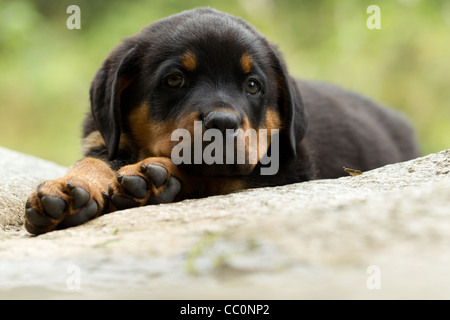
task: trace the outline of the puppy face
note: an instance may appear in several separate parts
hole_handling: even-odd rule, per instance
[[[140,158],[158,156],[171,157],[180,140],[173,139],[173,133],[180,128],[192,138],[183,142],[182,157],[191,159],[180,164],[186,170],[199,175],[249,175],[270,147],[271,134],[279,130],[282,141],[280,153],[291,157],[295,152],[295,146],[306,130],[306,119],[298,92],[287,74],[279,54],[265,38],[241,19],[210,9],[195,9],[161,20],[145,28],[137,35],[128,39],[111,54],[97,74],[91,89],[92,112],[108,148],[110,160],[114,158],[120,146],[121,136],[126,135],[138,149]],[[195,159],[199,152],[203,155],[216,142],[212,155],[216,161],[212,163]],[[304,119],[300,133],[296,129],[296,117]],[[204,138],[207,130],[214,130],[214,138]],[[244,163],[237,161],[238,154],[244,155]],[[251,139],[252,133],[256,134],[256,141]],[[221,149],[218,143],[218,139],[222,141]],[[254,154],[257,161],[251,161]],[[262,137],[261,132],[268,135]]]

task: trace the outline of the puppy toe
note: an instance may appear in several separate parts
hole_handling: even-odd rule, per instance
[[[168,176],[168,172],[167,171],[164,167],[157,165],[150,164],[148,165],[142,165],[141,168],[141,172],[143,172],[153,183],[156,188],[158,188],[163,185],[166,181]]]
[[[41,202],[44,208],[46,213],[50,216],[55,219],[60,219],[63,215],[65,211],[67,206],[65,201],[61,198],[49,195],[46,195],[41,198]]]
[[[168,182],[166,187],[161,193],[151,198],[150,197],[149,204],[156,204],[169,203],[174,201],[176,197],[179,193],[181,189],[181,185],[180,181],[176,178],[175,177],[171,177]]]
[[[139,203],[132,199],[124,196],[114,194],[113,196],[112,194],[111,200],[113,204],[116,208],[120,210],[136,207],[140,205]]]
[[[93,218],[96,214],[98,210],[98,205],[96,201],[91,201],[75,213],[67,216],[60,225],[61,228],[71,227],[79,225],[84,223]]]
[[[72,210],[76,210],[82,207],[87,204],[90,198],[90,194],[84,189],[80,187],[74,187],[70,192],[73,200],[72,203]]]
[[[145,180],[141,177],[139,176],[123,176],[120,182],[128,194],[136,198],[141,199],[145,198],[147,195],[147,184]]]
[[[39,213],[33,208],[29,207],[31,208],[26,208],[25,215],[26,221],[30,223],[26,223],[26,227],[29,232],[34,234],[35,232],[30,231],[29,228],[33,228],[33,230],[37,229],[40,227],[47,227],[51,225],[52,223],[49,218],[46,217]]]

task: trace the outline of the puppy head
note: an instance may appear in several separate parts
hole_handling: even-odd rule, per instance
[[[182,164],[186,169],[201,175],[245,175],[250,174],[257,163],[248,161],[256,153],[257,162],[265,155],[270,147],[270,132],[275,129],[280,132],[280,157],[285,158],[296,156],[296,146],[305,135],[307,120],[298,89],[288,74],[280,53],[257,31],[241,19],[215,10],[200,8],[175,15],[151,24],[135,36],[127,39],[111,53],[97,73],[91,87],[91,105],[93,116],[107,146],[109,158],[114,159],[118,152],[121,135],[126,134],[136,145],[142,158],[154,156],[171,157],[173,149],[181,142],[173,139],[173,133],[180,128],[191,134],[190,149],[183,149],[185,154],[189,151],[192,162]],[[216,161],[212,163],[198,162],[195,158],[200,146],[200,153],[213,150],[212,155]],[[236,156],[243,147],[245,163],[238,163]],[[248,132],[252,130],[257,134],[257,142],[251,142]],[[259,129],[268,129],[268,136],[264,143]],[[234,162],[226,160],[229,151],[234,150]],[[217,145],[221,134],[223,147],[221,154]],[[214,129],[213,137],[205,138],[205,133]],[[226,142],[235,141],[232,145]]]

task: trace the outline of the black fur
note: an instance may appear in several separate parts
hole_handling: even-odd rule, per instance
[[[100,131],[107,146],[87,151],[86,156],[97,156],[118,166],[140,160],[138,147],[131,138],[124,148],[119,142],[121,137],[129,134],[130,124],[126,122],[127,115],[143,101],[149,102],[152,118],[161,121],[178,118],[183,113],[196,111],[204,113],[219,102],[242,115],[248,116],[257,127],[262,126],[262,112],[269,106],[274,106],[282,121],[280,137],[280,171],[274,176],[261,176],[258,172],[258,165],[250,174],[238,177],[246,182],[246,187],[275,185],[347,175],[342,166],[366,171],[391,163],[407,160],[418,156],[418,148],[411,126],[401,115],[354,93],[326,84],[293,79],[289,74],[281,55],[274,45],[242,19],[210,9],[201,8],[178,14],[149,25],[138,34],[127,39],[112,52],[96,75],[91,88],[91,104],[92,114],[86,118],[84,136],[96,130]],[[165,75],[175,64],[174,59],[188,50],[194,52],[199,59],[198,68],[186,77],[187,85],[183,90],[171,91],[162,84]],[[263,83],[261,95],[246,97],[239,93],[244,76],[234,67],[244,51],[250,54],[256,67],[255,76]]]

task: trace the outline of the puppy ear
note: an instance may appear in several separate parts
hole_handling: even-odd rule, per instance
[[[113,159],[117,156],[121,132],[121,123],[120,119],[121,113],[121,94],[131,83],[136,72],[136,47],[128,48],[119,47],[105,60],[102,66],[98,71],[91,85],[90,92],[91,110],[97,126],[106,144],[109,160]]]
[[[278,105],[284,124],[283,132],[287,141],[287,152],[294,157],[296,157],[296,146],[305,136],[308,125],[308,120],[299,89],[294,79],[289,76],[288,72],[283,59],[281,55],[276,48],[272,47],[274,55],[274,68],[277,74],[277,81],[279,93],[278,100]]]

